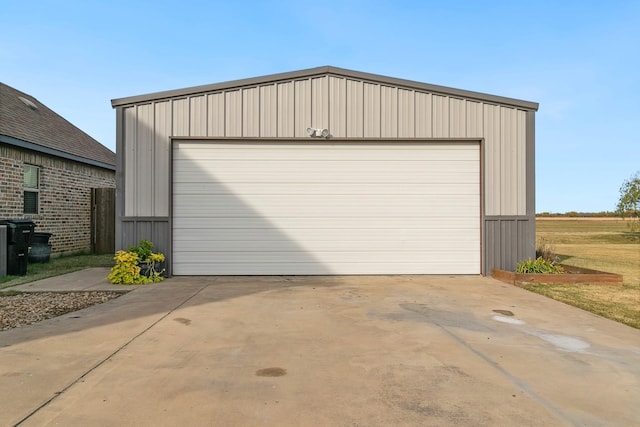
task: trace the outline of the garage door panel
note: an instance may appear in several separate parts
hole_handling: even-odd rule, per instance
[[[317,240],[305,241],[303,245],[291,239],[251,241],[250,246],[253,251],[276,252],[282,252],[304,250],[311,252],[322,251],[343,252],[361,252],[363,245],[367,246],[367,252],[409,251],[419,251],[425,253],[433,250],[433,242],[411,240],[373,239],[363,239],[359,238],[340,242],[333,240]],[[208,242],[198,241],[189,243],[191,252],[205,252],[210,251],[211,247],[222,247],[228,252],[245,252],[248,245],[246,240],[212,240]],[[460,242],[445,240],[440,242],[438,251],[448,251],[458,253]]]
[[[390,265],[377,263],[346,263],[334,264],[330,268],[322,264],[314,262],[302,263],[292,263],[284,265],[280,263],[254,263],[252,270],[261,272],[252,274],[267,275],[382,275],[405,274],[424,274],[439,275],[452,274],[452,270],[459,274],[477,274],[478,266],[474,263],[466,263],[457,261],[450,263],[398,263]],[[211,275],[214,270],[216,275],[244,275],[237,271],[246,270],[245,266],[241,264],[223,263],[182,263],[174,267],[174,275]]]
[[[188,262],[205,264],[214,261],[218,263],[234,263],[241,259],[241,264],[270,263],[279,263],[316,262],[329,267],[335,264],[346,263],[356,263],[363,262],[361,252],[333,251],[317,251],[313,253],[308,253],[297,251],[246,251],[234,252],[230,251],[218,252],[211,252],[193,251],[191,252],[182,252],[176,258],[175,263]],[[471,254],[457,251],[425,252],[418,254],[414,251],[408,251],[401,253],[404,263],[417,263],[426,262],[437,257],[439,262],[450,263]],[[388,263],[388,252],[371,251],[367,253],[366,263]]]
[[[429,216],[445,216],[455,211],[456,216],[463,217],[473,215],[477,218],[478,214],[476,206],[465,197],[445,196],[400,197],[396,196],[381,197],[349,196],[334,196],[330,198],[320,198],[309,196],[297,196],[293,198],[284,198],[280,196],[257,196],[241,198],[227,195],[209,196],[183,195],[175,198],[176,205],[191,206],[196,209],[185,208],[179,217],[194,215],[203,210],[211,217],[221,216],[228,217],[259,217],[263,218],[280,217],[359,217],[375,212],[376,217],[425,217],[425,212],[429,212]]]
[[[395,184],[383,183],[313,183],[271,182],[267,183],[255,182],[229,183],[225,184],[219,183],[200,183],[196,186],[189,182],[182,182],[174,184],[174,190],[177,195],[299,195],[393,195],[424,195],[425,187],[429,185],[429,195],[472,195],[478,192],[477,183],[449,183],[429,182],[425,181],[418,183],[399,183]]]
[[[257,171],[272,172],[277,171],[294,172],[321,172],[334,171],[340,173],[361,173],[384,172],[402,174],[406,171],[415,172],[426,170],[434,170],[441,171],[455,168],[462,172],[476,165],[475,160],[469,160],[443,161],[431,160],[427,161],[409,160],[405,161],[399,160],[377,160],[373,161],[359,160],[339,160],[334,162],[319,160],[306,161],[248,160],[210,160],[194,159],[187,165],[180,165],[176,170],[180,172],[186,172],[190,169],[197,168],[204,171],[224,174],[229,172],[238,171],[244,174]],[[398,169],[398,165],[402,165],[402,170]]]
[[[478,229],[478,218],[470,214],[466,218],[449,216],[437,218],[426,216],[420,216],[411,218],[403,217],[400,224],[391,224],[387,218],[368,217],[342,218],[332,217],[329,222],[326,218],[314,217],[297,218],[293,217],[269,218],[267,222],[263,217],[214,217],[210,216],[202,217],[186,217],[174,218],[174,229],[181,231],[174,237],[178,237],[186,231],[191,231],[194,238],[209,230],[228,231],[232,236],[245,231],[255,236],[255,232],[251,229],[269,229],[273,228],[282,230],[291,229],[306,229],[317,230],[323,233],[327,230],[353,230],[362,229],[375,231],[388,229],[393,230],[408,230],[419,229],[430,230],[434,233],[450,233],[458,231],[464,231],[466,237]]]
[[[458,245],[476,237],[472,235],[475,229],[469,226],[465,228],[452,230],[414,229],[387,229],[363,228],[353,229],[327,228],[321,229],[305,228],[301,229],[281,228],[225,229],[179,229],[174,235],[174,243],[203,246],[215,244],[219,242],[229,242],[238,241],[245,245],[249,242],[258,242],[262,241],[273,242],[286,241],[293,242],[298,245],[303,241],[306,246],[310,246],[316,242],[331,241],[339,245],[348,245],[355,241],[363,242],[418,241],[428,245],[438,242],[438,248],[446,244]]]
[[[276,145],[268,143],[262,144],[250,144],[234,143],[230,144],[218,143],[214,152],[209,143],[192,143],[180,142],[180,147],[174,150],[174,159],[179,160],[193,160],[197,162],[214,161],[220,161],[225,164],[230,161],[253,162],[258,165],[265,161],[294,161],[298,162],[319,161],[373,161],[377,160],[426,161],[467,160],[473,161],[477,159],[472,151],[477,147],[477,143],[473,142],[441,143],[428,143],[428,150],[416,150],[416,146],[421,144],[395,144],[359,143],[322,143],[322,151],[318,151],[318,145],[314,143],[306,144],[302,143],[280,144]]]
[[[327,183],[338,184],[346,182],[351,183],[411,184],[423,182],[427,183],[438,182],[457,183],[472,182],[479,172],[463,168],[447,167],[443,168],[421,169],[412,171],[410,175],[397,173],[393,171],[383,170],[358,171],[350,170],[339,171],[334,169],[317,170],[280,170],[266,171],[260,175],[262,182],[284,183],[288,182],[309,183]],[[197,184],[204,182],[212,182],[223,183],[227,182],[250,183],[256,182],[256,170],[251,170],[207,171],[203,169],[190,169],[181,174],[178,183],[185,182]],[[304,174],[303,180],[299,177]],[[179,175],[182,171],[176,171]]]
[[[277,143],[261,144],[198,144],[178,142],[174,147],[173,194],[173,274],[478,274],[480,270],[480,243],[479,148],[477,143],[408,144],[349,144],[327,147],[326,143],[282,144]]]

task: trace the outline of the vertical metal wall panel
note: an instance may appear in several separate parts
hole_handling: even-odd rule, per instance
[[[346,84],[347,86],[347,112],[347,137],[363,137],[364,133],[364,85],[362,81],[357,81],[348,79]]]
[[[121,219],[125,213],[125,193],[124,189],[126,185],[125,166],[126,142],[126,137],[125,114],[126,108],[122,106],[115,107],[116,125],[116,132],[115,136],[116,150],[116,171],[115,175],[116,181],[116,198],[115,221],[115,245],[116,250],[122,248],[121,244],[122,238],[122,223]]]
[[[517,204],[516,209],[517,215],[527,215],[527,161],[526,157],[527,153],[526,145],[527,141],[526,132],[526,112],[521,110],[516,110],[516,130],[517,152],[516,169],[515,171],[516,175],[517,188],[516,192]]]
[[[190,99],[189,120],[190,136],[207,136],[207,107],[206,98],[203,94],[202,96],[191,97]]]
[[[119,220],[121,233],[120,235],[115,237],[120,237],[120,241],[116,241],[116,249],[125,249],[133,245],[137,244],[139,240],[136,240],[135,222],[128,220]],[[145,238],[148,240],[148,237]]]
[[[315,78],[311,79],[311,119],[309,127],[322,128],[320,129],[329,128],[329,92],[328,77],[323,77],[321,78]]]
[[[135,160],[136,168],[136,185],[138,189],[144,189],[144,191],[138,191],[135,200],[135,216],[148,216],[153,215],[152,208],[153,208],[154,190],[154,136],[155,132],[154,125],[154,111],[153,104],[145,104],[138,106],[137,119],[137,151]]]
[[[518,196],[517,191],[517,153],[518,149],[517,142],[517,124],[515,110],[511,108],[504,107],[500,107],[501,120],[500,141],[500,151],[501,155],[500,168],[500,215],[517,215],[517,200]]]
[[[484,226],[483,242],[484,260],[484,274],[490,275],[494,268],[506,270],[513,272],[520,261],[535,257],[535,218],[530,218],[521,216],[503,217],[495,216],[493,217],[485,217]]]
[[[466,136],[469,138],[481,138],[484,136],[483,123],[483,110],[481,102],[470,101],[466,101]]]
[[[169,216],[169,195],[170,177],[166,166],[170,160],[170,137],[172,133],[171,101],[163,101],[155,104],[155,124],[154,147],[154,193],[153,216]]]
[[[428,93],[416,92],[415,95],[416,123],[415,128],[416,126],[415,136],[419,138],[429,138],[433,136],[432,127],[432,95]]]
[[[223,137],[225,134],[225,102],[224,93],[216,93],[207,95],[207,135],[211,137]]]
[[[259,136],[264,137],[277,137],[277,89],[275,85],[266,85],[260,87],[259,104],[259,117],[260,129]]]
[[[242,136],[247,137],[256,137],[260,136],[260,112],[259,91],[257,87],[250,88],[242,89]]]
[[[293,82],[288,82],[286,83],[281,83],[277,85],[277,120],[278,124],[277,131],[277,136],[285,138],[294,136],[295,119],[294,106],[294,86]]]
[[[384,138],[396,138],[398,134],[398,88],[386,86],[380,86],[380,112],[381,116],[380,125],[380,136]]]
[[[125,249],[130,246],[137,245],[140,240],[144,239],[153,242],[154,246],[154,251],[163,253],[166,257],[166,266],[171,267],[170,224],[167,218],[149,219],[126,218],[122,220],[120,225],[121,233],[117,248]],[[172,272],[168,271],[169,275]]]
[[[490,274],[496,263],[495,258],[497,247],[495,228],[497,221],[492,220],[485,218],[482,234],[483,269],[483,273],[486,275]]]
[[[535,243],[536,240],[535,235],[535,217],[527,220],[520,220],[516,223],[518,224],[517,233],[519,237],[518,243],[518,255],[516,261],[516,265],[521,261],[529,258],[534,259],[536,254]]]
[[[311,84],[309,80],[299,80],[294,82],[294,112],[295,116],[294,121],[294,137],[308,137],[306,129],[311,126],[312,117],[311,116]]]
[[[242,120],[243,116],[242,105],[242,94],[240,90],[234,90],[232,91],[225,92],[225,136],[230,137],[238,137],[242,136]]]
[[[173,100],[172,105],[172,109],[173,113],[172,119],[173,129],[174,135],[179,135],[190,136],[190,131],[189,124],[190,126],[189,111],[190,107],[189,100],[185,98]]]
[[[535,193],[536,195],[535,176],[536,165],[535,158],[535,111],[526,111],[525,114],[526,125],[525,136],[525,142],[526,152],[525,156],[526,172],[526,215],[531,219],[534,226],[533,236],[535,236],[535,215],[536,211],[535,204]]]
[[[347,137],[347,99],[346,78],[329,77],[329,129],[332,136],[335,137],[342,138]]]
[[[398,89],[397,93],[398,103],[398,119],[397,117],[398,125],[397,124],[398,129],[397,136],[401,138],[414,138],[416,134],[416,128],[415,121],[416,123],[415,100],[415,92],[411,90]]]
[[[124,145],[125,149],[124,160],[124,204],[125,204],[123,213],[126,217],[135,215],[137,188],[137,167],[136,163],[137,155],[137,106],[124,108]]]
[[[364,83],[363,91],[364,97],[364,138],[380,138],[380,125],[381,119],[380,115],[381,111],[380,98],[380,85],[367,83]]]
[[[517,254],[516,251],[517,244],[511,236],[515,236],[514,231],[514,221],[500,220],[499,224],[500,242],[500,255],[501,265],[515,265],[514,259]]]
[[[485,148],[484,169],[485,209],[485,215],[500,215],[500,166],[501,162],[500,141],[500,110],[498,106],[489,104],[484,104],[484,126]]]
[[[432,95],[433,106],[432,109],[432,115],[433,137],[436,138],[449,137],[449,97],[437,95]]]
[[[466,113],[466,107],[464,99],[450,98],[449,103],[450,111],[449,115],[450,119],[449,130],[449,137],[455,138],[456,137],[466,137],[466,126],[467,122]]]

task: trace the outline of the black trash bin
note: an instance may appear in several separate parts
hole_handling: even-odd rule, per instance
[[[32,221],[27,219],[13,219],[9,220],[0,221],[0,224],[7,225],[7,274],[23,276],[27,274],[27,260],[31,238],[36,224]]]
[[[41,232],[34,232],[31,239],[30,245],[30,249],[28,257],[28,263],[48,263],[50,260],[51,248],[51,244],[49,244],[49,240],[53,233]]]

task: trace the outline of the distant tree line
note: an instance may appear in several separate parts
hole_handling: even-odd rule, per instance
[[[573,217],[577,218],[582,217],[620,217],[626,221],[631,232],[640,232],[640,170],[628,179],[624,181],[619,190],[620,195],[619,201],[616,207],[616,211],[592,212],[580,212],[572,211],[564,213],[553,213],[547,212],[537,213],[535,217]]]
[[[536,214],[536,217],[577,217],[575,218],[584,217],[620,217],[620,213],[608,211],[594,212],[582,212],[570,211],[568,212],[562,213],[544,212]]]

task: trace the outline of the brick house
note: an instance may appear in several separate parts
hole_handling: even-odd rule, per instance
[[[54,233],[50,240],[53,254],[88,252],[92,249],[92,188],[115,188],[115,157],[114,153],[31,96],[0,82],[0,219],[32,219],[36,225],[36,231]]]

